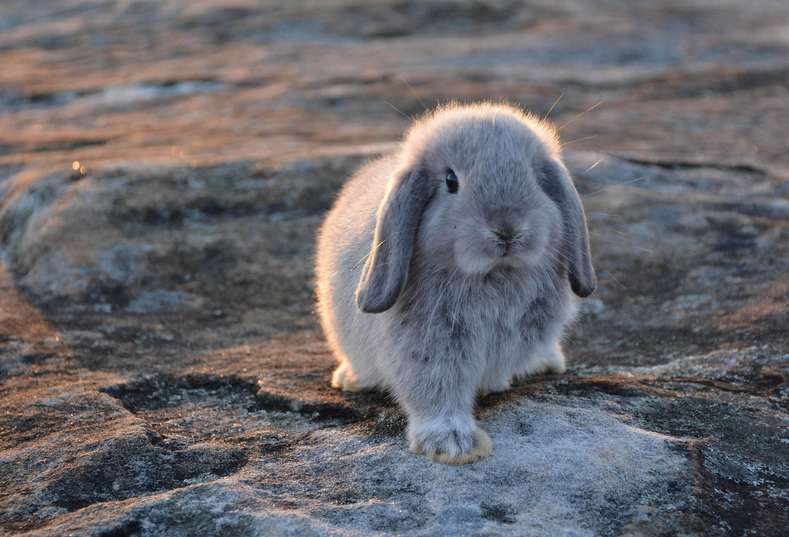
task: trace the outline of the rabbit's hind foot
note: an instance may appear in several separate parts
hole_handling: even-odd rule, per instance
[[[544,373],[551,374],[563,374],[566,370],[566,359],[559,344],[558,343],[551,348],[543,363],[542,370]]]

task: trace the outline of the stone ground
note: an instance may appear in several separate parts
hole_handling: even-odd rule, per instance
[[[435,0],[295,0],[280,3],[246,0],[6,0],[0,7],[0,510],[0,534],[126,536],[181,535],[785,535],[789,520],[789,89],[789,10],[782,0],[585,1]],[[316,228],[345,177],[365,161],[394,147],[411,117],[437,102],[508,98],[544,116],[561,94],[550,116],[560,126],[566,157],[586,206],[599,282],[567,344],[568,374],[526,379],[507,393],[481,400],[478,416],[495,443],[492,456],[473,466],[444,467],[407,451],[403,416],[384,394],[341,394],[327,385],[333,364],[313,313],[313,241]]]

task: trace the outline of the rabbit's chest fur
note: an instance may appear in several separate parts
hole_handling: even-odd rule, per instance
[[[465,277],[452,270],[426,270],[422,266],[410,280],[398,305],[396,338],[406,359],[427,362],[468,362],[471,369],[484,376],[508,376],[529,371],[529,361],[538,358],[547,342],[555,341],[571,318],[574,302],[562,280],[562,276],[555,268],[537,267],[530,269],[500,271],[486,276]]]

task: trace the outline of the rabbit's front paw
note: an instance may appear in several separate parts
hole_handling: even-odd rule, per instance
[[[412,436],[410,450],[418,454],[424,454],[430,459],[444,464],[461,465],[476,462],[490,455],[492,448],[491,439],[485,431],[475,425],[471,430],[458,428],[428,429],[414,432]]]
[[[366,389],[358,387],[356,374],[349,362],[344,361],[333,374],[331,385],[336,388],[339,388],[343,391],[348,392],[360,392]]]

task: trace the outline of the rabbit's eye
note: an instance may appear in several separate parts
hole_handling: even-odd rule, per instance
[[[448,189],[449,193],[453,193],[453,194],[458,192],[459,184],[459,180],[453,170],[449,170],[446,178],[446,182]]]

